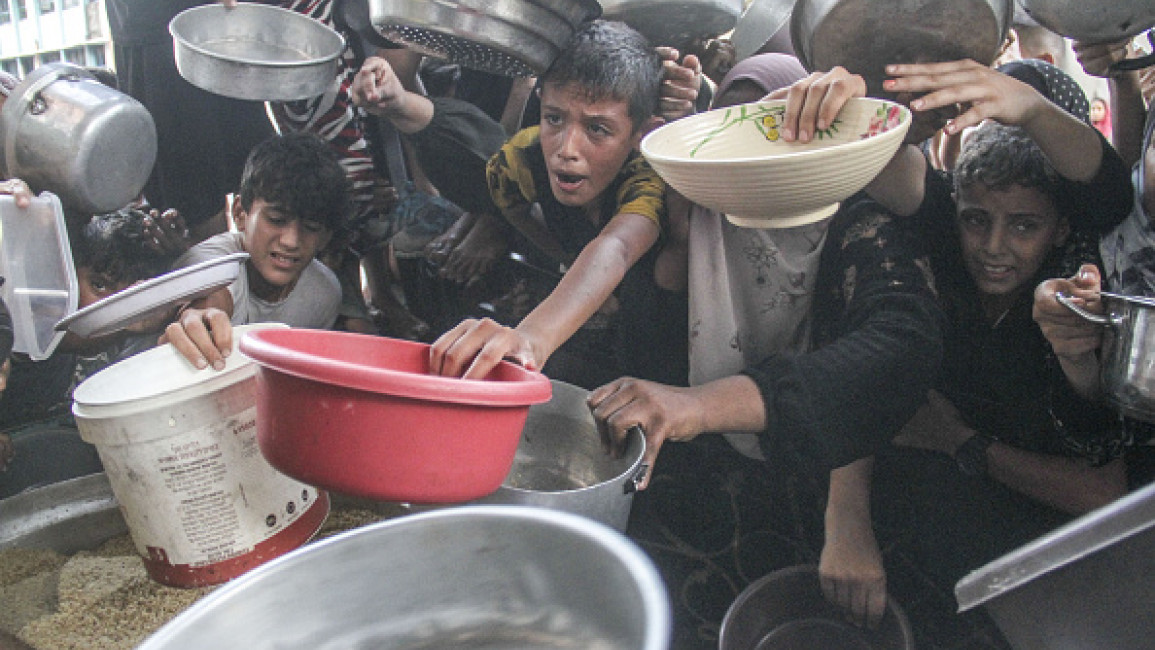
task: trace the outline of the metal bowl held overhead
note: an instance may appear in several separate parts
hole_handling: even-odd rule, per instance
[[[792,12],[790,31],[796,54],[808,71],[827,71],[838,65],[865,78],[870,96],[883,96],[884,65],[892,63],[936,62],[969,59],[985,64],[993,62],[1002,46],[1013,16],[1013,0],[798,0]]]
[[[743,0],[600,0],[605,18],[625,22],[643,34],[654,45],[663,45],[683,48],[696,38],[712,38],[734,29],[743,10]]]
[[[441,0],[434,2],[423,0],[370,0],[370,19],[376,30],[387,39],[401,43],[418,52],[468,67],[510,76],[537,76],[545,71],[581,26],[599,16],[602,10],[595,0]]]
[[[320,96],[336,82],[338,60],[346,45],[341,35],[319,22],[299,13],[277,7],[245,2],[231,8],[216,4],[197,6],[181,12],[170,22],[169,29],[173,37],[175,63],[181,76],[194,85],[210,92],[237,99],[265,101],[290,101]]]

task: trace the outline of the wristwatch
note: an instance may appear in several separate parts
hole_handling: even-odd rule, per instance
[[[977,432],[969,438],[956,449],[954,457],[961,473],[968,476],[981,476],[987,473],[987,449],[994,442],[993,438]]]

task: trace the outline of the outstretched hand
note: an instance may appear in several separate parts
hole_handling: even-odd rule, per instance
[[[986,119],[992,119],[1009,126],[1023,126],[1049,106],[1049,102],[1030,86],[1010,76],[971,60],[961,60],[940,63],[894,64],[886,66],[886,73],[894,77],[883,82],[883,87],[886,91],[898,94],[910,93],[918,96],[910,101],[910,108],[918,113],[956,107],[960,113],[943,126],[945,132],[950,135],[961,133],[967,127],[976,126]]]
[[[505,326],[489,318],[479,319],[467,319],[438,338],[430,347],[430,372],[437,375],[459,377],[466,379],[484,379],[502,360],[509,359],[532,371],[539,370],[543,362],[532,341],[521,332],[516,329]]]
[[[1100,313],[1104,310],[1099,296],[1100,286],[1100,276],[1098,268],[1092,264],[1084,264],[1073,277],[1049,279],[1042,282],[1034,292],[1033,317],[1058,357],[1085,361],[1095,354],[1101,345],[1103,331],[1101,327],[1086,320],[1057,301],[1056,294],[1061,292],[1070,297],[1073,303],[1092,313]]]
[[[864,97],[866,93],[866,83],[862,76],[848,72],[839,65],[827,72],[812,74],[787,87],[779,89],[767,96],[772,99],[786,99],[786,109],[780,133],[785,141],[810,142],[816,133],[829,127],[848,100],[857,97]]]
[[[673,47],[661,46],[656,48],[662,60],[663,81],[660,88],[659,103],[659,114],[667,123],[694,113],[702,79],[702,64],[696,55],[687,55],[679,61],[680,52]]]
[[[191,363],[199,370],[211,366],[217,370],[225,368],[225,360],[231,353],[233,345],[232,334],[232,327],[229,315],[223,310],[211,307],[206,309],[188,308],[180,313],[177,321],[168,325],[158,344],[171,343]]]

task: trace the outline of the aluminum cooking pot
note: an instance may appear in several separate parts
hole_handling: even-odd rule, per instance
[[[697,37],[710,38],[716,37],[734,28],[743,10],[743,0],[601,0],[604,18],[625,22],[643,34],[654,45],[666,45],[678,48],[684,48]]]
[[[121,208],[137,198],[151,173],[157,151],[156,129],[151,115],[140,102],[100,82],[85,69],[66,63],[57,62],[43,65],[32,72],[14,89],[0,111],[0,174],[25,180],[34,192],[49,191],[57,195],[70,211],[89,214],[107,212]]]
[[[626,531],[634,494],[648,471],[648,465],[643,462],[645,439],[640,429],[631,429],[624,454],[614,458],[602,449],[598,430],[586,402],[589,391],[554,379],[550,401],[530,407],[511,470],[497,491],[477,502],[491,504],[535,505],[585,516],[622,532]]]
[[[1102,348],[1101,369],[1102,384],[1109,401],[1125,415],[1155,424],[1155,299],[1127,296],[1104,292],[1100,292],[1105,309],[1105,315],[1093,314],[1073,303],[1068,295],[1056,292],[1056,299],[1067,308],[1090,322],[1103,326],[1107,329]]]
[[[1001,49],[1013,16],[1013,0],[797,0],[791,16],[790,29],[796,55],[808,71],[827,71],[838,65],[865,78],[870,96],[884,96],[881,85],[885,77],[884,66],[891,63],[931,62],[970,59],[986,64],[992,63]]]
[[[1107,2],[1082,2],[1075,0],[1018,0],[1019,4],[1030,17],[1045,28],[1071,39],[1092,43],[1120,41],[1139,34],[1155,26],[1155,3],[1150,0],[1111,0]],[[1119,62],[1112,66],[1112,70],[1135,70],[1155,64],[1155,51],[1144,56]],[[1155,47],[1155,30],[1148,32],[1148,39]]]
[[[466,67],[512,76],[534,76],[543,73],[580,28],[600,15],[602,9],[595,0],[439,0],[435,2],[424,0],[369,0],[370,19],[375,29],[387,39],[429,56],[448,60]]]

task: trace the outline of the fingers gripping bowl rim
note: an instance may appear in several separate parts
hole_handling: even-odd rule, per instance
[[[712,110],[666,124],[648,134],[641,142],[641,151],[654,170],[674,189],[697,204],[726,214],[734,225],[762,228],[794,227],[819,221],[835,213],[840,202],[864,188],[886,165],[902,143],[911,123],[911,111],[898,103],[876,98],[855,98],[848,101],[829,128],[819,131],[809,143],[786,142],[781,133],[785,111],[785,100],[766,100]]]

